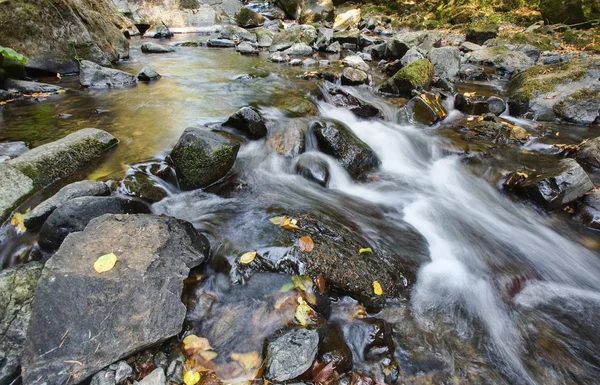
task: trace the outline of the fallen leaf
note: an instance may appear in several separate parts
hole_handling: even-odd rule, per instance
[[[241,264],[248,264],[254,260],[257,254],[256,251],[252,251],[254,252],[247,252],[243,254],[242,255],[239,260]]]
[[[210,350],[206,350],[204,351],[199,351],[198,353],[203,359],[207,361],[211,361],[219,355],[215,352]]]
[[[117,261],[117,256],[113,253],[109,253],[98,258],[94,264],[94,268],[97,273],[103,273],[108,271],[112,269],[115,265]]]
[[[311,315],[315,312],[306,302],[302,297],[298,297],[298,305],[296,309],[295,316],[296,320],[303,326],[307,326],[311,320]]]
[[[292,276],[292,281],[295,287],[301,290],[302,291],[306,291],[310,288],[312,287],[313,283],[310,277],[309,277],[305,275],[294,275],[296,276]]]
[[[312,378],[312,382],[317,383],[325,383],[330,380],[335,368],[335,362],[333,360],[326,364],[315,361],[311,370]]]
[[[184,349],[187,350],[197,350],[204,351],[213,350],[209,343],[208,339],[191,334],[187,336],[183,339]]]
[[[382,295],[383,293],[382,287],[381,287],[380,283],[376,280],[372,282],[374,294],[378,295]]]
[[[528,178],[528,174],[523,172],[516,172],[516,175],[524,178]]]
[[[321,275],[319,273],[316,278],[316,284],[318,288],[320,293],[323,295],[326,291],[326,282],[325,278]]]
[[[372,249],[369,247],[365,248],[361,248],[359,251],[359,254],[368,253],[373,253]]]
[[[26,209],[28,210],[24,213],[22,213],[16,212],[11,219],[10,222],[16,229],[18,233],[22,233],[26,231],[27,230],[25,225],[24,224],[24,218],[30,211],[30,209]]]
[[[301,237],[299,240],[299,247],[301,251],[306,252],[310,252],[312,251],[314,247],[314,243],[312,239],[309,235],[308,235]]]
[[[283,285],[280,290],[281,293],[287,292],[295,288],[295,286],[293,282],[290,282]]]
[[[62,79],[61,75],[59,74],[61,73],[56,73],[56,77],[59,79]]]
[[[559,136],[560,134],[560,132],[556,132],[556,134],[554,135]]]
[[[190,370],[185,373],[183,379],[185,385],[194,385],[199,382],[200,378],[200,374],[197,372]]]
[[[297,220],[295,219],[286,218],[283,223],[282,226],[284,228],[289,230],[290,229],[299,229],[299,227],[297,225]]]
[[[243,367],[247,370],[253,369],[259,366],[261,362],[261,357],[257,351],[252,351],[245,353],[231,353],[231,358],[239,363]]]
[[[280,216],[278,217],[274,217],[269,219],[270,222],[276,225],[283,225],[283,223],[287,218],[287,216]]]

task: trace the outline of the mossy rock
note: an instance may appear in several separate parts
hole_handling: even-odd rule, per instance
[[[564,23],[569,24],[575,24],[585,22],[586,20],[583,9],[583,5],[581,0],[540,0],[540,4],[539,6],[543,19],[547,20],[552,24]]]
[[[466,32],[466,40],[477,44],[481,45],[487,41],[496,37],[498,33],[499,29],[498,25],[496,23],[489,21],[482,22],[472,23],[469,27]]]
[[[191,127],[185,130],[170,155],[177,174],[177,179],[182,190],[191,190],[205,187],[217,181],[226,175],[233,166],[241,143],[232,135],[220,130],[211,130],[204,127],[199,128]]]
[[[422,89],[427,89],[429,86],[434,73],[434,65],[427,59],[421,59],[413,62],[409,65],[401,69],[390,79],[398,90],[397,94],[408,97],[412,95],[413,90]]]
[[[566,121],[579,124],[590,124],[594,122],[600,122],[598,118],[600,113],[600,88],[593,89],[591,88],[584,88],[576,91],[566,97],[558,103],[554,105],[553,109],[557,116],[563,120]]]
[[[235,14],[235,19],[238,25],[245,28],[250,28],[257,27],[263,24],[265,20],[264,16],[246,7],[242,7],[239,12]]]
[[[306,97],[296,96],[291,97],[283,98],[276,102],[275,106],[286,113],[289,117],[305,117],[318,115],[318,109],[314,102]]]

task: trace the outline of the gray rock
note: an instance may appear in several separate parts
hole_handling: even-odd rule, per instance
[[[402,67],[406,67],[410,65],[412,63],[416,61],[424,58],[424,55],[416,48],[410,48],[406,53],[400,60],[400,63]]]
[[[31,81],[11,79],[8,79],[5,84],[6,89],[15,89],[23,93],[51,93],[56,92],[62,89],[62,87],[54,85],[43,83]]]
[[[470,64],[463,64],[460,68],[458,75],[459,78],[464,80],[479,81],[486,81],[490,79],[490,76],[485,72],[484,68]]]
[[[245,28],[254,28],[258,27],[263,24],[266,19],[263,15],[254,11],[247,7],[242,7],[238,13],[236,13],[235,18],[236,21],[239,26]]]
[[[314,330],[300,328],[296,328],[285,332],[268,343],[265,361],[266,378],[278,381],[285,381],[293,379],[299,376],[309,369],[317,353],[319,338],[318,333]]]
[[[202,263],[208,254],[208,241],[187,222],[173,218],[150,215],[105,215],[91,221],[84,231],[73,233],[68,236],[59,250],[47,261],[37,288],[32,308],[31,320],[22,359],[24,384],[34,384],[41,376],[47,384],[65,383],[70,376],[72,383],[78,383],[115,361],[142,349],[161,342],[179,333],[187,310],[181,302],[183,280],[187,278],[190,269]],[[113,269],[99,275],[92,267],[99,256],[113,251],[119,259]],[[77,370],[73,370],[72,360],[78,361]],[[154,376],[165,379],[163,374]]]
[[[148,43],[143,43],[141,46],[141,51],[144,53],[169,53],[174,51],[173,47],[166,46],[151,42],[146,42]]]
[[[225,121],[224,125],[232,127],[244,132],[252,138],[261,138],[267,135],[267,129],[263,118],[257,109],[250,107],[243,107]]]
[[[443,79],[450,80],[454,80],[459,71],[461,63],[461,58],[460,51],[455,47],[441,47],[439,48],[433,48],[429,54],[429,59],[434,66],[435,71],[435,75]]]
[[[183,369],[186,358],[184,354],[176,349],[171,352],[169,364],[167,369],[166,374],[168,381],[173,382],[179,384],[183,383]]]
[[[349,127],[340,122],[328,120],[318,121],[311,124],[310,130],[316,134],[319,147],[322,151],[336,158],[349,174],[353,178],[357,178],[378,167],[380,162],[377,156],[369,146],[357,137],[354,134]]]
[[[144,67],[138,74],[137,76],[138,80],[143,81],[147,81],[158,80],[161,76],[156,72],[149,67]]]
[[[313,51],[311,47],[304,43],[296,43],[291,46],[291,47],[284,51],[284,53],[289,55],[296,56],[308,56],[312,55]]]
[[[370,45],[364,48],[363,51],[368,54],[373,58],[380,60],[384,58],[385,56],[386,47],[386,43],[382,43],[378,44]]]
[[[357,56],[358,56],[366,62],[370,62],[373,61],[372,56],[370,54],[362,52],[357,52]]]
[[[241,143],[231,135],[223,131],[191,127],[184,131],[170,155],[176,171],[179,185],[182,190],[191,190],[205,187],[215,182],[225,176],[233,166]]]
[[[301,66],[302,64],[302,60],[300,59],[293,59],[289,61],[289,65],[292,66]]]
[[[236,45],[234,41],[226,39],[210,39],[207,43],[208,47],[225,48],[232,48],[236,47]]]
[[[128,380],[132,380],[134,376],[133,370],[131,366],[125,361],[121,360],[116,364],[115,375],[115,380],[117,384],[121,384]]]
[[[418,96],[414,97],[407,103],[406,108],[407,111],[411,120],[430,126],[442,120],[447,114],[440,102],[432,93],[423,93],[424,97]]]
[[[258,49],[255,48],[251,43],[247,42],[242,42],[236,46],[236,51],[244,55],[258,55],[259,53]]]
[[[472,52],[466,55],[467,62],[471,64],[495,67],[496,71],[505,74],[511,74],[521,70],[523,70],[533,65],[534,61],[525,54],[521,52],[510,49],[508,46],[501,46],[487,47]]]
[[[302,60],[302,66],[306,67],[310,67],[315,66],[318,64],[317,61],[311,58],[307,58],[307,59]]]
[[[94,375],[91,380],[90,385],[116,385],[115,374],[115,372],[111,370],[102,370]]]
[[[488,111],[498,116],[502,114],[506,109],[506,105],[505,101],[501,98],[494,96],[492,96],[487,99]]]
[[[441,46],[441,33],[438,31],[416,31],[412,32],[400,32],[387,41],[386,59],[391,60],[401,59],[410,48],[417,48],[426,53],[432,49]]]
[[[126,72],[110,68],[103,67],[95,63],[86,60],[82,60],[80,66],[80,72],[79,77],[80,83],[83,87],[98,88],[132,86],[137,84],[137,80],[135,76]]]
[[[269,47],[269,51],[274,52],[284,50],[291,47],[294,43],[304,43],[310,46],[316,41],[318,33],[315,27],[311,25],[293,25],[279,32],[274,36],[272,45]]]
[[[350,86],[364,84],[368,83],[368,74],[361,70],[349,67],[344,69],[341,78],[341,83],[344,85],[352,85]]]
[[[330,45],[332,37],[333,37],[333,29],[325,28],[318,28],[317,31],[317,39],[315,43],[315,47],[317,50],[324,51]]]
[[[90,180],[75,182],[64,187],[58,191],[55,195],[41,203],[25,216],[24,221],[24,225],[29,229],[33,229],[41,226],[52,213],[56,209],[66,202],[74,198],[89,196],[103,196],[110,195],[110,190],[106,184],[102,182]]]
[[[583,88],[578,92],[574,92],[570,95],[565,97],[553,106],[553,110],[557,117],[564,121],[573,123],[590,125],[595,122],[600,122],[600,85],[596,85],[597,89],[587,88]]]
[[[351,56],[347,56],[342,60],[342,64],[346,67],[350,67],[362,70],[363,71],[368,71],[370,68],[368,64],[360,57],[356,55],[349,55]]]
[[[498,25],[492,22],[488,23],[484,22],[474,24],[469,27],[466,32],[466,40],[470,42],[475,43],[480,45],[491,39],[494,39],[497,35],[499,30]]]
[[[281,52],[275,52],[269,56],[269,60],[275,63],[283,63],[288,62],[290,61],[290,57],[286,54]]]
[[[31,306],[38,281],[42,271],[43,265],[37,262],[32,262],[27,264],[13,267],[0,271],[0,385],[8,385],[18,376],[21,358],[31,314]]]
[[[339,42],[334,42],[328,46],[327,47],[325,50],[326,52],[335,53],[339,53],[341,50],[341,46]]]
[[[163,369],[161,368],[157,368],[154,370],[140,381],[136,383],[139,385],[165,385],[167,384],[167,380]]]
[[[464,52],[470,52],[481,49],[482,47],[483,46],[467,41],[465,41],[460,44],[459,49]]]
[[[0,219],[3,220],[10,214],[15,207],[35,192],[36,188],[33,180],[6,162],[0,162]]]
[[[10,142],[0,143],[0,156],[5,156],[10,158],[14,158],[30,150],[29,149],[25,142],[19,141],[15,142]]]
[[[117,139],[106,131],[90,128],[86,128],[75,132],[59,140],[34,148],[18,157],[7,162],[9,164],[31,178],[36,186],[44,187],[57,180],[75,174],[84,166],[99,157],[106,151],[118,143]]]
[[[257,35],[243,28],[237,26],[232,25],[224,26],[219,35],[219,39],[231,40],[236,41],[246,41],[252,43],[256,43],[258,38],[257,39]]]
[[[103,196],[83,196],[85,197],[74,198],[65,202],[50,215],[40,230],[39,241],[40,246],[50,250],[57,250],[67,235],[71,233],[83,230],[91,220],[105,214],[122,214],[147,213],[151,211],[145,204],[140,201],[112,196],[107,197]]]
[[[329,168],[327,162],[316,154],[306,153],[300,155],[297,159],[295,169],[296,173],[300,175],[306,179],[322,185],[323,187],[327,187],[330,177]]]
[[[583,198],[582,203],[578,206],[577,213],[576,217],[585,225],[591,228],[599,230],[600,228],[600,191],[595,190],[590,193]]]
[[[600,136],[595,138],[589,139],[580,144],[575,156],[578,162],[582,163],[582,164],[596,168],[600,168]]]
[[[154,359],[154,364],[155,364],[157,368],[162,368],[164,373],[165,370],[167,370],[168,364],[168,359],[165,353],[163,352],[159,352],[155,354]]]

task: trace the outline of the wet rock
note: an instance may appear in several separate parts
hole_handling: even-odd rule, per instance
[[[582,124],[591,124],[596,122],[600,122],[600,84],[598,84],[596,88],[582,88],[565,97],[553,106],[553,110],[559,119],[568,122]]]
[[[292,66],[301,66],[302,64],[302,60],[300,59],[292,59],[291,61],[290,59],[289,65]]]
[[[317,61],[311,58],[303,59],[301,63],[303,67],[312,67],[317,65],[318,64]]]
[[[147,174],[140,172],[135,172],[133,173],[128,173],[121,182],[121,186],[118,188],[118,192],[125,195],[137,197],[138,198],[149,203],[155,203],[163,199],[167,196],[167,192],[150,178]]]
[[[343,85],[348,85],[352,86],[357,85],[364,84],[368,83],[368,74],[358,69],[348,67],[344,69],[342,74],[341,81]]]
[[[40,230],[39,245],[50,250],[57,250],[67,235],[71,233],[83,230],[91,220],[105,214],[123,214],[146,213],[150,212],[150,208],[141,202],[136,200],[117,197],[93,196],[85,196],[71,199],[65,202],[52,213],[47,219]]]
[[[181,331],[186,309],[181,300],[183,281],[188,275],[190,269],[202,263],[208,254],[208,241],[187,222],[173,218],[150,215],[105,215],[91,221],[84,231],[70,234],[56,254],[47,261],[38,286],[32,308],[32,316],[22,360],[24,383],[34,383],[41,375],[48,384],[64,383],[69,376],[74,383],[78,383],[107,365],[146,347],[159,343]],[[100,274],[94,272],[93,265],[98,257],[112,251],[117,255],[118,260],[113,270]],[[74,372],[69,360],[79,360],[78,370]],[[87,298],[87,301],[76,301],[72,298]],[[55,349],[57,340],[61,345],[61,349]]]
[[[282,63],[289,62],[290,60],[289,54],[288,56],[287,54],[280,52],[275,52],[269,56],[269,60],[275,63]]]
[[[488,111],[493,114],[497,116],[501,115],[506,109],[506,105],[503,99],[495,96],[492,96],[488,98],[486,102],[488,107]]]
[[[289,48],[284,51],[285,54],[295,56],[308,56],[312,55],[313,51],[311,47],[304,43],[295,43]]]
[[[341,374],[351,371],[353,367],[353,358],[352,351],[346,343],[342,332],[337,324],[332,324],[326,330],[323,339],[319,347],[318,356],[318,361],[326,364],[333,362],[336,371]]]
[[[218,376],[218,375],[213,372],[208,372],[208,373],[201,375],[200,381],[195,385],[223,385],[223,383],[219,377]]]
[[[347,108],[357,116],[363,118],[383,117],[383,113],[378,108],[371,104],[368,100],[360,99],[342,88],[330,82],[324,82],[326,93],[324,96],[325,100],[339,107]]]
[[[380,162],[377,156],[369,146],[357,137],[354,134],[349,127],[340,122],[328,120],[314,122],[309,129],[316,134],[318,143],[321,150],[337,159],[350,175],[352,178],[357,178],[378,167]]]
[[[364,52],[370,54],[372,58],[379,60],[383,59],[385,56],[386,47],[386,43],[381,43],[379,44],[371,45],[364,48]]]
[[[254,30],[254,32],[257,37],[257,44],[259,48],[268,48],[272,45],[273,41],[273,37],[275,33],[268,29],[264,28],[258,28]]]
[[[410,48],[406,53],[399,61],[399,68],[397,68],[391,73],[394,74],[403,67],[407,67],[408,66],[414,62],[419,60],[424,59],[424,57],[422,53],[416,48]]]
[[[446,112],[441,103],[438,95],[434,95],[429,93],[424,93],[423,96],[418,96],[414,97],[407,103],[406,108],[412,121],[415,121],[430,126],[441,120],[446,116]]]
[[[233,25],[228,25],[223,27],[218,37],[218,38],[222,40],[241,41],[246,41],[252,43],[256,43],[258,38],[256,34],[249,31],[243,28]]]
[[[137,84],[137,80],[135,76],[119,70],[103,67],[95,63],[89,61],[83,60],[80,65],[80,70],[79,77],[80,83],[83,87],[98,88],[132,86]]]
[[[342,31],[346,30],[351,29],[357,26],[361,18],[359,9],[351,9],[347,11],[339,14],[335,18],[333,27],[334,31]]]
[[[205,187],[215,182],[225,176],[233,166],[241,143],[222,131],[191,127],[184,131],[170,155],[176,171],[179,185],[182,190],[191,190]]]
[[[167,39],[173,37],[173,33],[167,26],[160,24],[160,21],[156,24],[151,25],[147,31],[143,33],[143,37],[148,37],[158,39]]]
[[[275,106],[286,113],[289,117],[300,117],[313,116],[318,114],[318,109],[316,105],[309,99],[305,97],[300,97],[295,96],[291,97],[283,98],[276,102]]]
[[[466,35],[466,41],[481,45],[487,41],[496,37],[499,29],[497,24],[489,22],[483,22],[471,24],[467,30]]]
[[[463,80],[476,81],[486,81],[490,80],[490,77],[485,71],[482,67],[469,64],[462,64],[458,73],[458,77]]]
[[[302,126],[293,124],[286,125],[282,128],[280,127],[270,134],[266,140],[267,145],[279,154],[289,158],[293,158],[305,151],[305,140],[306,126]]]
[[[559,209],[582,198],[585,194],[594,188],[593,184],[584,170],[574,159],[562,159],[554,166],[539,170],[533,175],[520,179],[512,186],[507,186],[514,189],[519,194],[530,198],[537,204],[547,210],[550,211]]]
[[[120,384],[125,383],[125,381],[129,381],[133,379],[134,375],[132,367],[125,361],[121,360],[116,364],[115,373],[115,383]]]
[[[350,67],[358,69],[364,71],[369,71],[370,67],[369,66],[360,56],[356,55],[349,55],[351,56],[347,56],[342,60],[342,64],[346,67]]]
[[[31,306],[38,281],[42,271],[43,265],[37,262],[32,262],[27,264],[16,266],[0,271],[0,384],[8,385],[18,376],[22,352],[24,345],[31,313]]]
[[[62,87],[54,85],[32,81],[20,80],[12,79],[8,79],[5,83],[5,87],[11,89],[15,89],[20,92],[29,94],[34,93],[54,93],[62,89]]]
[[[452,80],[455,78],[459,71],[461,63],[461,56],[459,50],[455,47],[443,47],[439,48],[433,48],[429,54],[429,59],[434,67],[434,75],[444,79]]]
[[[319,342],[319,337],[317,331],[301,328],[294,328],[285,332],[268,342],[266,350],[265,367],[265,377],[271,380],[282,381],[287,381],[296,378],[308,370],[316,356]]]
[[[235,20],[237,24],[241,27],[246,28],[253,28],[261,26],[265,20],[264,16],[246,7],[241,7],[240,11],[235,14]]]
[[[137,76],[138,80],[143,81],[147,81],[158,80],[161,76],[149,67],[144,67],[138,74]]]
[[[508,47],[503,45],[498,46],[486,47],[472,52],[466,55],[467,62],[471,64],[489,66],[494,68],[498,74],[509,75],[530,67],[534,64],[533,60],[523,53],[518,51],[512,50]]]
[[[327,188],[330,176],[327,162],[323,159],[314,154],[306,153],[298,157],[295,168],[296,173],[300,175],[306,179],[319,184]]]
[[[372,62],[373,60],[372,56],[370,54],[362,52],[358,52],[357,55],[358,56],[366,62]]]
[[[14,158],[30,150],[29,149],[25,142],[19,141],[15,142],[10,142],[0,143],[0,156],[5,156],[10,158]]]
[[[243,132],[252,138],[261,138],[267,135],[267,129],[263,118],[257,109],[250,107],[243,107],[225,121],[224,125],[235,128]]]
[[[207,43],[208,47],[223,48],[234,48],[236,45],[234,41],[227,39],[210,39]]]
[[[315,43],[315,48],[318,50],[323,51],[330,45],[332,37],[333,37],[333,30],[328,28],[318,28],[317,31],[317,39]]]
[[[115,372],[111,370],[102,370],[94,375],[91,380],[90,385],[116,385],[115,374]]]
[[[509,125],[492,115],[487,114],[483,120],[479,119],[470,119],[466,118],[451,122],[452,128],[457,130],[462,133],[462,137],[466,140],[473,141],[483,141],[498,144],[520,144],[524,143],[529,139],[530,135],[524,128],[514,125]]]
[[[143,43],[141,46],[141,51],[144,53],[169,53],[174,51],[174,48],[172,47],[162,45],[151,42],[146,42],[148,43]]]
[[[12,211],[15,207],[35,192],[36,188],[33,180],[15,168],[11,166],[6,162],[0,162],[0,219],[4,220]]]
[[[583,198],[581,203],[578,207],[576,216],[578,220],[584,224],[584,225],[594,229],[600,230],[600,191],[594,190]]]
[[[247,42],[243,42],[239,44],[238,44],[235,51],[239,52],[244,55],[257,55],[260,53],[259,52],[251,43]]]
[[[327,47],[325,50],[327,52],[333,53],[337,53],[341,52],[341,46],[339,42],[334,42],[328,46]]]
[[[6,162],[32,179],[35,185],[39,187],[44,187],[57,180],[74,174],[84,166],[99,157],[106,151],[118,143],[117,139],[106,131],[90,128],[86,128],[75,132],[59,140],[35,148],[8,162]]]
[[[136,383],[139,385],[167,385],[167,381],[164,370],[164,369],[160,368],[160,367],[155,369],[149,374],[140,381]]]
[[[401,59],[411,47],[417,48],[426,53],[428,53],[433,48],[441,46],[441,34],[437,31],[416,31],[412,32],[401,32],[395,35],[389,40],[387,44],[386,59],[391,60]]]
[[[317,40],[317,31],[315,27],[311,25],[293,25],[275,34],[272,45],[268,48],[270,52],[281,51],[291,47],[294,43],[304,43],[310,46]]]
[[[600,168],[600,137],[589,139],[580,144],[575,156],[578,162],[584,165],[590,166],[596,168]]]
[[[307,0],[277,0],[276,3],[285,13],[289,18],[300,21],[303,23],[307,23],[327,21],[332,22],[334,13],[333,2],[330,0],[323,1]]]
[[[360,31],[356,30],[351,30],[347,31],[335,31],[332,40],[340,43],[344,48],[352,46],[355,51],[360,44],[361,40],[361,36]],[[349,49],[351,48],[346,48]]]
[[[429,86],[434,73],[434,68],[430,61],[426,59],[422,59],[414,62],[398,71],[395,75],[380,87],[380,91],[384,93],[393,94],[407,97],[411,97],[414,90],[427,89]]]
[[[409,44],[400,39],[392,38],[387,43],[385,53],[385,59],[390,61],[402,59],[407,52],[408,52],[410,48]]]
[[[70,184],[60,189],[55,195],[41,203],[25,216],[24,221],[24,225],[29,229],[39,228],[54,211],[68,201],[75,198],[89,196],[103,196],[110,195],[110,190],[106,184],[102,182],[90,180],[85,180]]]
[[[178,384],[183,383],[183,371],[184,365],[186,358],[183,353],[176,349],[172,351],[170,355],[170,359],[168,367],[166,371],[167,380],[171,382],[178,383]]]

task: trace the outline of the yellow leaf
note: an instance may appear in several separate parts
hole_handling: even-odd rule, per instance
[[[307,291],[308,289],[312,287],[313,283],[310,277],[309,277],[305,275],[294,275],[296,276],[292,276],[292,281],[295,287],[303,291]]]
[[[281,226],[287,217],[285,216],[280,216],[278,217],[274,217],[269,219],[270,222],[276,225],[280,225]]]
[[[11,225],[12,225],[16,228],[19,233],[25,232],[26,228],[24,224],[24,218],[26,214],[30,212],[30,209],[26,209],[28,210],[23,214],[18,212],[14,214],[10,221]]]
[[[62,79],[61,75],[59,74],[61,73],[56,73],[56,77],[59,79]]]
[[[299,241],[299,247],[301,251],[306,252],[310,252],[312,251],[314,247],[314,243],[312,239],[309,235],[300,238]]]
[[[231,353],[231,358],[239,363],[243,367],[247,370],[250,370],[259,366],[260,365],[261,357],[257,351],[252,351],[245,353]]]
[[[285,284],[280,288],[280,292],[282,293],[287,292],[293,289],[295,286],[293,282],[289,282]]]
[[[241,264],[248,264],[254,260],[257,254],[254,250],[253,252],[247,252],[242,255],[239,260]]]
[[[311,320],[311,315],[314,311],[306,302],[303,298],[299,297],[298,300],[298,305],[296,309],[295,316],[296,320],[303,326],[307,326]]]
[[[115,265],[117,261],[117,256],[113,253],[109,253],[98,258],[94,264],[94,268],[97,273],[103,273],[108,271],[112,269]]]
[[[58,94],[64,94],[66,91],[64,89],[60,89],[56,91]]]
[[[215,352],[210,350],[205,350],[207,351],[201,351],[198,353],[203,359],[207,361],[211,361],[219,355]]]
[[[528,174],[523,172],[516,172],[516,175],[519,176],[526,178],[528,178]]]
[[[368,247],[366,248],[362,248],[359,250],[359,254],[368,253],[373,253],[372,249]]]
[[[184,347],[185,350],[193,349],[194,350],[207,351],[212,349],[209,343],[208,339],[191,334],[187,336],[183,339]]]
[[[374,294],[378,295],[382,295],[383,293],[383,292],[382,288],[380,284],[376,279],[372,284],[373,286]]]
[[[288,229],[299,229],[299,227],[297,225],[297,220],[295,219],[286,218],[283,223],[282,226],[283,228]]]
[[[194,385],[199,382],[200,378],[200,374],[197,372],[190,370],[191,371],[187,371],[184,375],[183,382],[184,380],[185,385]]]

